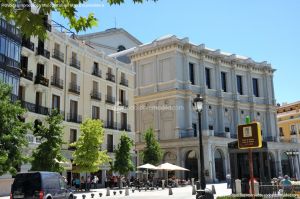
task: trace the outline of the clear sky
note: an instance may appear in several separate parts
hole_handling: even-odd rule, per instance
[[[220,49],[223,51],[247,56],[258,62],[263,61],[268,61],[276,71],[274,76],[275,92],[276,98],[278,103],[300,101],[300,65],[299,61],[300,53],[300,0],[158,0],[158,2],[147,2],[143,4],[134,4],[129,0],[125,0],[125,4],[114,6],[110,6],[106,4],[106,0],[89,0],[89,3],[83,7],[78,8],[78,15],[86,15],[90,12],[94,12],[99,21],[98,27],[94,27],[86,32],[91,32],[102,31],[106,29],[115,27],[115,20],[117,28],[123,28],[140,40],[142,42],[150,42],[157,38],[167,34],[173,34],[179,37],[189,37],[190,42],[197,44],[204,44],[210,48]],[[66,21],[55,13],[51,16],[56,21],[61,23],[67,25]]]

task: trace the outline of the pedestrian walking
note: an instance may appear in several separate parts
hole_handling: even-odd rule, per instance
[[[74,182],[75,187],[76,191],[79,191],[81,183],[79,178],[77,176]]]
[[[231,175],[229,172],[226,176],[227,188],[227,189],[231,188]]]
[[[95,190],[97,187],[97,183],[98,185],[99,178],[95,175],[92,182],[93,182],[94,188]]]

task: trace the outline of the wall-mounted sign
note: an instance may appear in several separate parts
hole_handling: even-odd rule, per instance
[[[241,125],[238,126],[238,147],[241,149],[257,148],[261,148],[262,146],[262,140],[260,123],[256,122],[253,122],[253,123]]]

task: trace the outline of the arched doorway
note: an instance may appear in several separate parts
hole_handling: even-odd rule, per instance
[[[289,159],[286,153],[282,153],[281,158],[282,174],[283,175],[287,175],[291,177],[292,175],[292,171],[291,173],[292,169],[289,161]]]
[[[214,154],[215,162],[215,176],[218,180],[219,181],[224,181],[225,179],[226,174],[225,173],[225,167],[224,160],[225,162],[224,157],[222,151],[220,149],[216,149]]]
[[[196,152],[194,151],[190,151],[186,154],[185,161],[185,168],[189,169],[190,171],[185,172],[185,178],[188,179],[195,178],[195,180],[198,179],[198,160],[196,154]]]
[[[270,172],[271,176],[269,177],[273,178],[277,177],[276,172],[275,162],[274,155],[272,153],[268,153],[268,156],[270,168]]]
[[[168,163],[166,162],[173,164],[175,164],[176,166],[177,162],[177,156],[174,154],[170,152],[168,152],[164,154],[164,159],[163,157],[164,163]],[[173,176],[175,175],[175,171],[169,171],[168,173],[167,171],[168,177],[168,178]],[[163,173],[164,177],[166,177],[166,173],[164,171]]]

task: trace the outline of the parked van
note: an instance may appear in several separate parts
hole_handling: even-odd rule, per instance
[[[59,173],[53,172],[29,172],[27,173],[20,173],[16,175],[13,184],[12,183],[10,198],[13,199],[18,199],[22,198],[27,199],[73,199],[73,195],[72,191],[68,189],[64,179]]]

